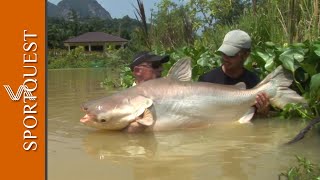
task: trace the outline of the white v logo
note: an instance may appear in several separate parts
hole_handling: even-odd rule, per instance
[[[22,93],[23,92],[25,92],[25,96],[31,97],[33,96],[31,92],[29,90],[28,92],[28,87],[26,85],[22,86],[24,85],[20,85],[16,93],[17,94],[14,94],[12,88],[8,85],[3,85],[5,88],[11,100],[16,101],[20,100]],[[35,100],[34,98],[30,98],[31,100]]]

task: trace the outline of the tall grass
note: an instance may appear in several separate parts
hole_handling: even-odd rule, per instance
[[[303,42],[308,40],[313,41],[318,39],[320,34],[319,1],[317,0],[290,0],[286,1],[272,0],[266,0],[263,4],[260,3],[257,8],[257,12],[255,13],[250,9],[246,9],[240,19],[238,24],[232,25],[243,29],[249,31],[256,43],[262,42],[269,41],[280,43],[288,43]]]

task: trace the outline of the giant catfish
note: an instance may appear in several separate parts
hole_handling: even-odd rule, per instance
[[[214,83],[196,82],[191,82],[191,62],[189,58],[183,58],[173,65],[166,77],[156,79],[148,81],[106,97],[85,103],[82,107],[86,114],[80,121],[84,124],[98,129],[117,130],[125,130],[134,122],[140,124],[144,127],[142,131],[163,131],[168,130],[206,127],[221,123],[226,123],[237,122],[243,123],[250,122],[254,114],[254,106],[257,93],[261,92],[265,92],[270,99],[270,103],[275,107],[282,108],[289,103],[305,103],[304,98],[299,95],[294,91],[288,88],[292,82],[292,78],[291,74],[283,70],[281,66],[278,67],[257,85],[251,89],[246,89],[244,83],[239,83],[235,86],[215,84]]]

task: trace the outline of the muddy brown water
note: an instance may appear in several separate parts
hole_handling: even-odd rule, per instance
[[[109,73],[104,69],[66,69],[62,70],[49,70],[48,75],[48,180],[55,180],[140,180],[167,180],[188,179],[203,180],[210,179],[239,180],[256,179],[263,180],[278,179],[278,175],[296,163],[295,155],[306,157],[316,163],[320,162],[319,150],[320,146],[320,137],[314,132],[309,133],[301,142],[288,146],[281,145],[294,136],[305,125],[292,122],[282,121],[278,118],[260,119],[255,120],[253,125],[224,125],[224,127],[212,127],[207,129],[193,130],[184,130],[165,132],[134,134],[128,134],[117,132],[100,131],[81,125],[79,120],[84,114],[80,109],[80,104],[88,100],[97,98],[116,92],[104,88],[100,83]]]

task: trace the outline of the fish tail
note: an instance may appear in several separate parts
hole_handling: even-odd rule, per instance
[[[262,81],[256,87],[260,87],[264,86],[269,87],[271,93],[268,94],[270,99],[270,103],[275,107],[277,107],[281,109],[283,109],[286,104],[291,103],[306,103],[306,100],[296,92],[295,91],[290,89],[289,86],[292,84],[293,80],[292,74],[287,71],[283,70],[282,66],[279,66]]]

